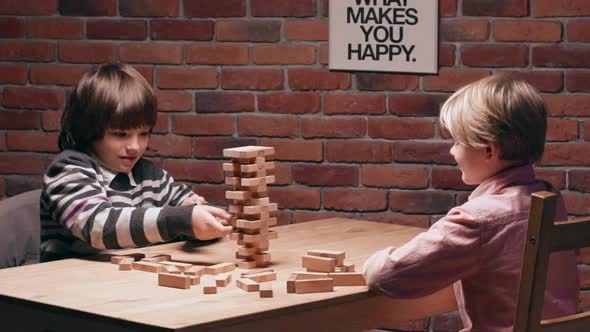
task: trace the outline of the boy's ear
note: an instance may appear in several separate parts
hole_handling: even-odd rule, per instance
[[[500,159],[500,147],[498,143],[494,142],[489,142],[485,145],[487,145],[485,149],[486,151],[486,157],[487,159],[491,159],[495,158],[496,159]]]

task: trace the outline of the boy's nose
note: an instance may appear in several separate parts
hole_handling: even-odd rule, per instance
[[[127,152],[131,154],[137,152],[139,149],[139,144],[138,139],[135,138],[131,138],[128,143],[126,147]]]

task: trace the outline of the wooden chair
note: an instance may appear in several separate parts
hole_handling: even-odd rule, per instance
[[[570,250],[590,246],[590,218],[578,218],[567,221],[554,222],[557,194],[543,191],[532,194],[528,228],[524,254],[522,273],[520,284],[514,332],[574,332],[590,331],[590,312],[581,313],[548,320],[542,320],[542,314],[549,257],[551,253],[555,251]]]

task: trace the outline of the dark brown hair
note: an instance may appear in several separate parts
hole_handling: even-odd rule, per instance
[[[155,125],[157,117],[157,101],[152,89],[143,76],[130,66],[123,64],[103,64],[84,74],[70,95],[61,120],[61,130],[58,143],[60,151],[67,149],[72,149],[84,152],[88,151],[93,142],[103,137],[107,129],[119,129],[124,130],[146,126],[151,129]]]

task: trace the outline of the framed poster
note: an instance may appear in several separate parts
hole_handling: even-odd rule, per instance
[[[438,0],[330,0],[329,6],[329,68],[336,70],[381,71],[393,72],[438,73]]]

